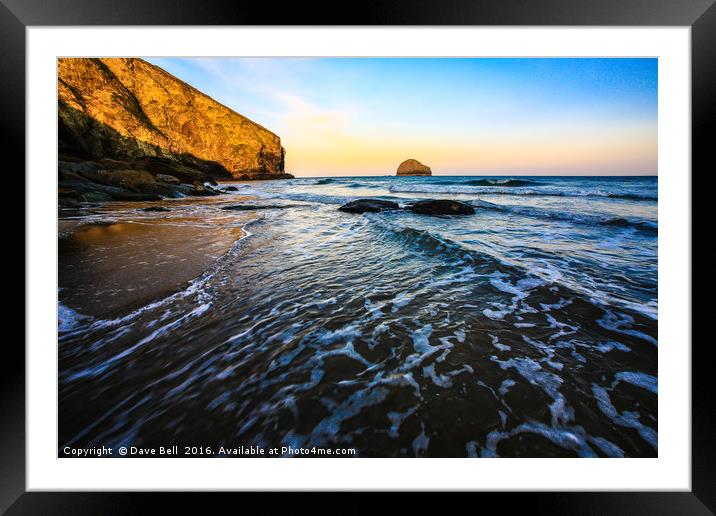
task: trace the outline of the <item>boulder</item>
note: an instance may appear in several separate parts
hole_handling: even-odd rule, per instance
[[[431,176],[431,169],[427,166],[414,159],[407,159],[400,164],[397,170],[396,176]]]
[[[72,171],[67,169],[60,168],[58,171],[58,181],[83,181],[84,179],[83,177]]]
[[[162,200],[162,196],[153,194],[139,193],[124,191],[119,191],[111,194],[114,200],[123,201],[151,201]]]
[[[400,209],[399,204],[389,201],[377,199],[358,199],[341,206],[338,210],[341,211],[351,213],[362,213],[369,212],[374,213],[389,210],[396,210]]]
[[[188,194],[184,193],[180,190],[176,189],[175,190],[168,192],[170,193],[166,196],[169,198],[177,199],[186,197],[191,194]]]
[[[157,174],[155,177],[157,181],[158,181],[169,184],[180,184],[181,182],[178,178],[172,175],[166,174]]]
[[[139,193],[157,195],[164,197],[170,197],[171,193],[176,189],[178,185],[171,185],[164,183],[160,183],[156,183],[148,184],[141,184],[133,189]]]
[[[191,195],[200,196],[213,196],[218,195],[222,193],[204,184],[198,182],[194,182],[193,189]]]
[[[95,183],[107,186],[112,186],[126,188],[130,190],[135,190],[141,185],[154,184],[155,180],[154,176],[145,170],[130,170],[116,169],[112,170],[92,169],[85,169],[78,171],[79,175]]]
[[[87,192],[80,195],[78,199],[82,202],[103,202],[112,201],[114,197],[109,194],[102,192]]]
[[[475,213],[473,206],[459,201],[438,199],[436,200],[429,200],[416,202],[409,207],[411,211],[417,214],[432,215],[470,215]]]
[[[206,167],[199,163],[192,162],[191,160],[181,161],[173,161],[167,158],[151,157],[144,157],[129,161],[132,166],[124,168],[135,168],[149,171],[156,176],[160,174],[174,177],[183,183],[191,183],[194,181],[207,181],[213,174],[222,177],[228,177],[223,168],[216,164]]]
[[[138,191],[116,186],[109,186],[80,179],[82,180],[63,180],[58,182],[58,192],[61,198],[75,198],[82,201],[82,194],[91,194],[100,193],[103,200],[134,201],[144,201],[159,200],[162,198],[159,194],[151,193],[143,193]],[[96,200],[84,202],[101,202]],[[90,195],[96,199],[100,198],[96,196]]]
[[[195,195],[195,190],[193,185],[183,183],[178,185],[171,185],[171,190],[167,197],[174,198],[183,198],[183,197]]]

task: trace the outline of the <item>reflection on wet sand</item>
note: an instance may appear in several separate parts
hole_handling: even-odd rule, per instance
[[[60,232],[63,236],[59,241],[59,285],[63,302],[72,309],[87,315],[102,316],[131,309],[173,292],[183,284],[207,270],[215,260],[226,252],[234,242],[244,235],[241,216],[232,217],[232,224],[224,224],[222,218],[210,219],[187,215],[143,217],[139,215],[117,223],[107,217],[88,223],[70,220],[61,221]],[[246,222],[257,217],[249,213],[245,216]],[[138,207],[125,207],[125,211],[142,210]]]

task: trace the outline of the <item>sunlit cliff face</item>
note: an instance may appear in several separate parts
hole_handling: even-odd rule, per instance
[[[161,157],[177,160],[186,157],[223,167],[225,174],[235,177],[284,174],[284,153],[279,136],[220,103],[161,69],[138,58],[58,59],[58,102],[60,153],[76,154],[85,157],[124,160],[145,156]]]

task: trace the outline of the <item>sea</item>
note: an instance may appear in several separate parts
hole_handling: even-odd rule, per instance
[[[94,226],[106,232],[126,226],[145,228],[201,226],[203,231],[239,231],[226,250],[216,254],[192,277],[162,295],[90,315],[63,285],[63,274],[73,266],[89,272],[96,264],[111,265],[120,255],[138,262],[162,241],[142,245],[106,234],[102,243],[68,233],[60,235],[60,281],[58,318],[59,447],[188,445],[205,447],[216,457],[222,447],[334,450],[352,449],[355,457],[654,457],[658,455],[657,395],[658,315],[658,190],[656,177],[470,176],[414,177],[316,177],[277,181],[221,183],[220,188],[235,187],[228,194],[206,200],[170,199],[158,202],[170,211],[149,213],[136,203],[110,203],[59,215],[81,226]],[[425,216],[403,210],[361,214],[338,212],[340,205],[362,197],[392,200],[404,206],[422,199],[453,199],[474,205],[476,214],[467,216]],[[143,276],[149,280],[183,261],[182,249],[196,244],[197,237],[173,238],[169,256]],[[120,278],[114,288],[126,297],[138,286]],[[88,272],[84,290],[99,289]]]

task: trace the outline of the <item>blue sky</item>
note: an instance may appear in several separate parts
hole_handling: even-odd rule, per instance
[[[431,166],[436,174],[657,174],[657,59],[643,58],[568,59],[558,58],[476,58],[150,58],[146,59],[279,135],[287,152],[287,170],[298,175],[390,175],[404,158],[413,157]]]

